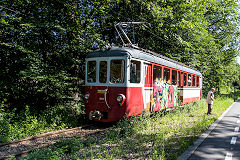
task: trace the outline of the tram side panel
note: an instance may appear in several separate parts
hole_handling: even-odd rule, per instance
[[[144,108],[143,96],[142,87],[127,87],[126,98],[126,115],[129,116],[139,115],[143,113],[142,112]]]
[[[179,91],[181,99],[182,104],[185,104],[198,101],[199,99],[200,101],[201,89],[199,88],[188,88],[184,87],[186,88],[182,87],[184,88],[179,88]]]

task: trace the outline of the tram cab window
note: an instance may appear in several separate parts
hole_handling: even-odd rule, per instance
[[[162,78],[161,80],[162,71],[162,67],[158,66],[154,66],[153,75],[153,81],[157,82],[161,82]]]
[[[99,82],[102,83],[106,83],[107,79],[107,61],[100,61],[99,66]]]
[[[125,70],[124,60],[111,60],[110,67],[110,82],[113,83],[122,83],[124,82]]]
[[[199,76],[197,76],[197,87],[199,87]]]
[[[192,81],[191,76],[191,74],[188,74],[188,86],[191,86]]]
[[[96,61],[88,61],[87,64],[87,82],[96,82]]]
[[[140,75],[141,71],[140,73],[141,69],[141,62],[133,60],[131,61],[130,70],[130,83],[140,83],[141,79],[140,78],[141,76]]]
[[[188,74],[184,73],[184,86],[188,85],[187,84],[187,75]]]
[[[192,78],[193,79],[192,82],[192,86],[196,87],[195,86],[195,75],[193,75]]]
[[[170,69],[164,68],[164,83],[166,83],[170,84]]]
[[[172,70],[172,85],[176,85],[177,83],[177,71],[176,70]]]

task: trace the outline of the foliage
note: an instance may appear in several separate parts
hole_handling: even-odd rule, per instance
[[[237,25],[239,21],[238,5],[238,1],[232,0],[221,1],[217,0],[183,1],[172,0],[166,1],[159,0],[153,1],[149,0],[145,1],[135,0],[112,1],[108,0],[104,1],[97,0],[89,1],[76,0],[62,1],[64,0],[54,1],[37,0],[29,1],[24,0],[16,1],[4,0],[0,2],[0,73],[0,99],[7,99],[9,106],[16,106],[17,110],[21,110],[27,105],[36,112],[46,108],[46,106],[51,106],[68,103],[81,103],[77,106],[82,106],[82,102],[78,100],[82,93],[81,86],[84,82],[84,72],[83,68],[85,55],[94,49],[108,43],[120,44],[113,26],[118,22],[122,21],[144,21],[151,25],[130,26],[127,30],[132,41],[136,41],[140,47],[146,48],[187,64],[199,70],[203,73],[203,90],[207,91],[212,87],[219,88],[224,85],[228,85],[237,80],[236,74],[239,74],[239,70],[236,66],[235,58],[238,52],[237,48],[239,32]],[[134,31],[135,37],[132,36]]]
[[[42,149],[38,149],[29,154],[25,159],[36,159],[44,157],[49,160],[53,155],[57,159],[176,159],[189,146],[193,144],[194,140],[216,120],[220,114],[226,110],[230,106],[233,101],[231,98],[224,98],[219,98],[214,101],[213,114],[211,115],[206,115],[207,109],[207,105],[203,100],[193,104],[184,105],[184,108],[179,109],[167,112],[158,112],[151,116],[146,114],[141,116],[137,116],[126,118],[120,121],[114,126],[112,128],[108,129],[104,136],[87,136],[87,138],[74,138],[70,140],[63,140],[56,144],[50,146],[50,147]]]
[[[199,70],[203,75],[203,90],[205,94],[211,87],[214,87],[220,89],[221,85],[230,85],[228,82],[236,81],[239,74],[239,68],[236,68],[235,58],[238,53],[238,39],[239,33],[238,26],[239,22],[238,1],[233,0],[221,1],[218,0],[182,1],[173,0],[165,1],[160,0],[154,1],[125,0],[120,2],[113,7],[110,15],[106,15],[103,22],[100,17],[96,19],[103,24],[100,26],[103,37],[113,43],[120,43],[114,37],[114,30],[109,29],[115,24],[120,21],[143,21],[149,23],[151,27],[147,25],[137,26],[130,26],[131,29],[125,29],[134,42],[134,37],[131,36],[135,30],[135,39],[139,46],[145,48],[152,50],[176,60],[183,62]]]
[[[45,109],[48,105],[53,106],[59,104],[64,104],[69,101],[78,100],[78,96],[83,80],[84,74],[82,69],[84,57],[95,45],[99,43],[99,36],[94,30],[94,25],[85,13],[87,11],[81,11],[82,5],[87,5],[82,2],[68,1],[27,1],[23,0],[19,1],[14,1],[4,0],[0,2],[0,25],[1,29],[0,34],[0,69],[1,73],[0,82],[0,97],[8,100],[10,107],[21,104],[17,109],[21,109],[22,106],[28,105],[38,113],[41,109]],[[84,15],[86,19],[81,19]],[[73,95],[76,99],[72,100]]]
[[[70,111],[68,110],[73,108],[68,108],[61,106],[56,106],[53,108],[51,107],[46,110],[42,112],[37,116],[33,115],[35,114],[30,113],[30,107],[28,106],[25,107],[25,110],[23,110],[19,113],[16,113],[14,109],[10,111],[6,109],[4,109],[4,102],[2,102],[0,109],[0,143],[5,142],[11,141],[31,136],[45,132],[62,129],[63,128],[74,127],[78,125],[80,121],[84,118],[80,116],[80,117],[81,118],[77,117],[83,113],[75,115],[74,114],[70,115],[71,112],[75,113],[76,111]]]
[[[141,47],[149,49],[171,58],[187,64],[199,70],[203,75],[203,97],[211,87],[218,88],[219,93],[232,92],[232,82],[239,81],[240,67],[236,64],[235,59],[238,53],[239,30],[237,25],[239,24],[238,0],[209,0],[187,1],[170,0],[166,1],[160,0],[121,0],[112,1],[108,0],[60,0],[56,1],[34,0],[20,0],[16,1],[2,0],[0,6],[0,101],[5,100],[1,106],[0,115],[1,142],[12,140],[50,130],[75,126],[84,120],[83,86],[84,82],[84,59],[87,53],[108,43],[122,45],[113,27],[117,22],[132,21],[144,21],[148,24],[136,26],[130,25],[126,30],[130,39]],[[113,131],[113,137],[117,135],[119,137],[137,133],[139,128],[134,127],[136,123],[134,119],[131,124],[128,118],[119,124],[124,125],[126,129]],[[166,155],[167,146],[165,150],[158,150],[153,148],[154,152],[153,158]],[[203,129],[210,119],[206,118],[201,120]],[[155,133],[153,137],[165,137],[165,135]],[[159,145],[165,145],[166,138],[159,142]],[[184,138],[178,140],[185,143]],[[167,130],[172,133],[171,129]]]

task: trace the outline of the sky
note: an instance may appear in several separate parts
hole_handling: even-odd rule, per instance
[[[238,64],[240,64],[240,56],[238,56],[237,59]]]

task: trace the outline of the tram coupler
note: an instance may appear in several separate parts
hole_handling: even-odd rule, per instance
[[[91,111],[89,114],[89,120],[94,120],[92,119],[96,120],[100,120],[102,117],[102,113],[99,111],[98,111],[94,110],[96,111]]]

